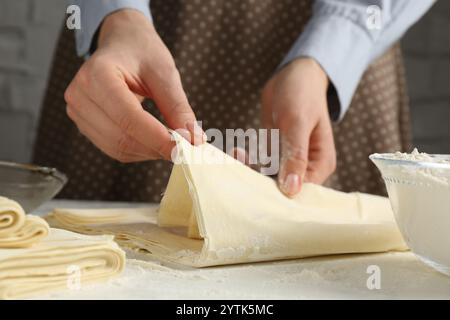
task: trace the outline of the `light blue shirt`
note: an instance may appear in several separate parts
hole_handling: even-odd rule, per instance
[[[353,95],[364,72],[370,63],[382,54],[396,41],[432,6],[435,0],[315,0],[313,7],[313,15],[304,30],[281,63],[280,67],[299,57],[311,57],[319,63],[328,75],[336,96],[329,95],[329,104],[337,106],[333,112],[332,117],[339,120],[343,117],[351,102]],[[88,56],[93,37],[104,18],[109,14],[120,9],[129,8],[139,10],[152,21],[149,5],[149,0],[73,0],[72,3],[78,5],[81,10],[81,29],[76,32],[77,53],[81,56]]]

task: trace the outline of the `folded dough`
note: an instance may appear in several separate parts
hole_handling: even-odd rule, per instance
[[[300,195],[294,199],[289,199],[280,193],[274,181],[250,169],[209,144],[194,147],[174,132],[178,151],[178,160],[172,171],[168,186],[160,206],[157,225],[155,212],[150,209],[77,210],[69,209],[56,209],[47,217],[51,225],[87,233],[108,233],[116,235],[116,240],[122,245],[143,250],[160,259],[192,266],[199,267],[345,253],[376,252],[407,249],[395,223],[388,199],[372,195],[357,193],[346,194],[313,184],[305,184]]]
[[[28,247],[40,241],[48,235],[49,228],[48,224],[40,217],[30,215],[26,215],[21,206],[16,202],[10,199],[4,197],[0,197],[0,248],[13,248]]]
[[[0,299],[13,299],[65,288],[71,288],[69,284],[76,285],[78,280],[71,278],[80,274],[79,283],[81,285],[108,279],[119,274],[124,268],[125,257],[124,253],[113,240],[113,236],[89,236],[77,234],[69,231],[57,229],[50,229],[49,235],[38,244],[29,248],[19,249],[0,249]]]

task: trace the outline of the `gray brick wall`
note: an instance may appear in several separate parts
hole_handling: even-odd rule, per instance
[[[405,36],[402,43],[404,53],[411,106],[414,144],[421,150],[431,153],[450,153],[450,1],[440,0],[434,6]]]
[[[65,0],[0,0],[0,159],[24,162],[29,161],[42,97],[47,77],[52,54],[65,9]],[[428,152],[450,153],[450,1],[440,0],[426,16],[408,32],[403,41],[412,112],[414,143],[421,149]]]
[[[29,161],[31,153],[41,101],[45,87],[51,60],[52,54],[65,11],[65,0],[0,0],[0,159],[23,162]]]

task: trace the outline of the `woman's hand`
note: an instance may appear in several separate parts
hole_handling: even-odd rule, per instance
[[[122,162],[133,162],[161,158],[170,159],[171,151],[174,145],[166,127],[141,107],[142,97],[152,98],[162,113],[169,127],[173,129],[186,129],[184,136],[193,143],[198,144],[204,141],[203,131],[196,125],[196,119],[182,87],[180,76],[170,53],[161,40],[150,21],[140,12],[128,8],[109,15],[103,22],[98,39],[98,48],[89,60],[85,62],[65,92],[68,115],[76,124],[81,132],[93,142],[97,147],[110,156]]]
[[[278,176],[279,185],[282,192],[291,197],[297,194],[300,190],[303,182],[323,183],[330,174],[335,170],[336,162],[336,155],[331,125],[328,111],[326,95],[328,84],[328,77],[315,60],[308,58],[298,58],[283,68],[269,80],[263,91],[262,98],[262,123],[267,128],[280,128],[281,152],[280,170]]]

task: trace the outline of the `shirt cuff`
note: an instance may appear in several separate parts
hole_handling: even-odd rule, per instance
[[[81,29],[75,31],[77,55],[84,57],[87,57],[91,54],[90,49],[95,35],[102,22],[106,16],[118,10],[127,8],[128,9],[134,9],[139,11],[145,15],[151,22],[152,20],[148,0],[89,0],[79,0],[81,11]]]
[[[283,66],[298,57],[309,57],[315,59],[321,66],[327,74],[330,80],[330,87],[328,91],[328,102],[331,118],[338,121],[342,119],[351,102],[354,93],[363,74],[369,63],[373,44],[371,37],[361,28],[355,25],[353,21],[344,17],[324,15],[320,15],[313,18],[309,21],[301,35],[290,50],[282,62],[280,66]]]

